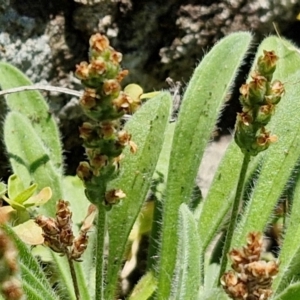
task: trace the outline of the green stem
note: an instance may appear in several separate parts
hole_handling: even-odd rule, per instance
[[[220,284],[220,280],[226,269],[228,258],[227,256],[229,251],[234,231],[237,221],[238,214],[241,196],[242,196],[244,184],[246,176],[247,169],[250,161],[250,157],[251,157],[249,154],[245,154],[244,157],[241,169],[238,183],[234,200],[231,215],[229,226],[227,230],[227,233],[224,245],[222,258],[221,260],[219,277],[218,284]]]
[[[68,253],[66,253],[69,266],[72,280],[73,282],[74,289],[76,300],[80,300],[80,294],[78,285],[77,278],[74,266],[74,262],[73,261],[70,257]]]
[[[95,299],[100,300],[104,299],[103,296],[103,292],[104,278],[103,274],[104,266],[104,249],[105,245],[106,225],[106,211],[104,207],[100,204],[98,207],[97,229],[96,254],[96,295]]]

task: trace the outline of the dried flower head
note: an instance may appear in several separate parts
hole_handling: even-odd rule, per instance
[[[234,300],[266,300],[271,296],[272,292],[271,287],[273,278],[275,277],[278,272],[278,262],[274,261],[270,261],[268,262],[261,260],[262,246],[262,235],[258,232],[253,232],[248,234],[247,245],[241,249],[234,249],[230,251],[229,255],[232,261],[232,267],[233,271],[229,271],[224,274],[221,279],[221,283],[226,293]]]
[[[70,205],[68,201],[59,200],[56,207],[56,218],[50,218],[43,216],[38,216],[35,221],[43,230],[44,244],[50,248],[54,251],[63,255],[67,255],[68,258],[78,261],[86,248],[88,243],[88,231],[92,226],[96,211],[94,206],[88,208],[88,213],[84,221],[78,237],[74,236],[72,228],[72,213],[70,209]]]

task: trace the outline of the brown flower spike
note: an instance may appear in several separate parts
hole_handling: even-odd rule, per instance
[[[118,203],[120,199],[124,197],[123,191],[114,194],[106,192],[107,182],[116,177],[118,173],[123,150],[128,145],[132,153],[137,152],[137,146],[131,139],[131,134],[125,131],[121,120],[124,114],[132,114],[141,106],[141,99],[133,99],[121,89],[121,82],[128,73],[127,69],[123,71],[120,65],[122,58],[122,54],[116,51],[110,46],[109,41],[106,37],[100,34],[96,34],[90,37],[89,62],[82,62],[76,66],[76,75],[81,81],[85,88],[85,92],[80,101],[81,106],[85,114],[90,118],[89,122],[85,122],[79,129],[80,133],[87,156],[89,162],[81,162],[77,170],[77,174],[83,181],[85,185],[87,198],[95,205],[104,205],[106,209],[110,209],[112,205]]]
[[[263,50],[263,55],[259,57],[255,70],[251,75],[251,81],[242,85],[240,89],[240,101],[243,107],[241,113],[238,113],[235,129],[235,141],[241,149],[243,153],[254,156],[268,148],[270,144],[276,141],[276,137],[271,135],[265,128],[275,111],[275,107],[281,99],[281,98],[284,93],[284,86],[280,81],[276,80],[271,82],[278,58],[274,51],[267,51]]]
[[[238,300],[268,300],[272,293],[271,287],[273,279],[278,272],[278,262],[274,261],[264,261],[260,259],[262,251],[262,235],[258,232],[253,232],[249,233],[246,246],[239,250],[237,248],[230,251],[229,256],[232,260],[232,264],[231,266],[233,270],[226,272],[221,279],[221,283],[225,291],[230,297],[231,299]]]
[[[75,238],[72,228],[72,213],[69,207],[69,202],[63,200],[59,200],[56,207],[56,218],[50,218],[43,216],[38,216],[35,221],[43,230],[44,244],[50,248],[54,251],[63,255],[67,255],[70,260],[80,261],[80,258],[87,247],[88,241],[88,237],[87,233],[92,225],[96,211],[96,208],[91,204],[92,208],[90,207],[87,215],[84,221],[80,231],[78,237]]]

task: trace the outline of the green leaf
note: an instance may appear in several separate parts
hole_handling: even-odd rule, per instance
[[[24,202],[34,195],[35,192],[37,188],[37,185],[35,184],[33,184],[31,185],[20,193],[17,197],[13,199],[16,202],[20,204],[24,204]]]
[[[157,286],[156,280],[152,271],[149,271],[143,276],[135,286],[134,289],[129,298],[129,300],[147,300],[151,297],[155,290]]]
[[[159,158],[156,168],[156,172],[158,172],[163,175],[164,182],[167,180],[169,163],[171,150],[172,146],[172,142],[173,140],[175,127],[176,123],[174,121],[173,123],[169,123],[166,129],[165,133],[165,137],[163,147],[161,152]],[[161,192],[163,192],[164,188],[161,188]],[[154,178],[157,178],[156,174]]]
[[[295,55],[283,45],[282,41],[275,37],[269,37],[263,41],[259,48],[257,56],[261,55],[263,50],[275,50],[280,59],[279,60],[273,78],[278,79],[285,83],[285,94],[282,98],[268,127],[272,133],[278,137],[278,141],[269,147],[264,153],[259,176],[255,183],[255,186],[242,218],[234,235],[234,239],[231,247],[241,247],[242,241],[246,239],[247,234],[252,231],[263,231],[280,196],[300,155],[300,142],[299,138],[300,130],[300,124],[296,121],[299,118],[300,106],[299,98],[300,86],[293,83],[300,81],[300,73],[298,70],[300,63],[300,56]]]
[[[29,185],[31,181],[35,182],[40,188],[45,187],[51,187],[53,193],[52,197],[53,201],[48,202],[40,208],[40,212],[49,215],[55,215],[55,201],[63,198],[61,182],[61,174],[57,169],[54,164],[49,153],[49,150],[45,147],[44,143],[33,128],[28,118],[17,112],[14,111],[9,113],[6,117],[4,125],[4,139],[10,162],[13,168],[14,173],[18,175],[25,186]]]
[[[200,294],[200,296],[198,296],[198,300],[230,300],[230,299],[222,289],[218,288],[212,288],[204,294]]]
[[[6,193],[7,191],[7,187],[5,183],[1,182],[0,183],[0,197]]]
[[[19,258],[21,269],[21,275],[23,283],[25,286],[25,291],[29,299],[37,299],[54,300],[58,300],[58,298],[54,292],[47,279],[43,271],[34,257],[31,253],[30,249],[22,242],[10,227],[2,225],[2,229],[12,238],[19,253]]]
[[[182,203],[179,209],[178,244],[175,273],[175,277],[172,284],[173,287],[171,299],[175,299],[179,300],[184,299],[193,299],[198,292],[201,282],[201,273],[203,266],[201,266],[201,255],[200,238],[198,234],[196,222],[193,215],[186,204]]]
[[[49,107],[46,101],[38,91],[24,91],[7,95],[5,96],[6,102],[10,110],[21,113],[29,119],[36,133],[41,139],[44,145],[48,150],[50,158],[55,168],[57,168],[59,172],[62,172],[63,161],[62,156],[62,150],[60,140],[59,131],[54,119],[49,110]],[[20,70],[9,64],[4,62],[0,62],[0,85],[3,90],[21,86],[32,85],[32,83]]]
[[[296,283],[290,284],[283,292],[276,297],[272,298],[274,300],[299,300],[300,294],[300,282],[298,282]]]
[[[175,122],[168,124],[165,133],[165,137],[163,145],[162,150],[159,157],[156,168],[153,178],[153,182],[157,182],[157,185],[155,187],[155,195],[153,216],[151,233],[149,238],[148,257],[148,261],[147,265],[148,269],[153,269],[155,272],[155,267],[157,259],[156,258],[159,254],[159,245],[161,230],[162,211],[163,199],[162,199],[165,192],[165,186],[168,173],[169,162],[171,149],[175,126]]]
[[[10,199],[12,199],[16,198],[19,194],[20,193],[24,190],[24,185],[20,178],[15,174],[12,174],[8,179],[8,195]]]
[[[137,153],[133,154],[126,148],[125,157],[122,163],[120,176],[109,186],[125,191],[126,197],[119,205],[114,207],[108,216],[109,248],[109,253],[107,271],[107,279],[105,293],[105,299],[113,299],[115,295],[115,290],[117,282],[118,274],[122,264],[123,255],[130,231],[138,215],[150,186],[151,180],[162,146],[164,138],[164,132],[169,120],[171,105],[171,97],[169,93],[163,92],[146,102],[134,115],[126,125],[125,128],[132,136],[132,140],[137,144],[138,148]]]
[[[248,33],[243,33],[239,32],[230,35],[219,42],[204,58],[195,71],[185,93],[179,115],[177,124],[175,130],[172,147],[163,216],[163,224],[159,267],[158,288],[159,292],[158,297],[159,300],[168,298],[170,292],[172,275],[175,267],[176,255],[176,248],[174,244],[174,238],[176,235],[176,228],[173,223],[178,217],[179,205],[184,202],[189,203],[200,162],[206,145],[209,139],[224,100],[230,88],[231,84],[248,49],[252,36]]]
[[[299,225],[300,207],[300,182],[299,171],[296,178],[291,178],[295,185],[293,193],[292,205],[292,209],[287,224],[285,231],[284,239],[281,248],[279,256],[280,265],[279,272],[275,279],[273,283],[273,289],[276,294],[282,291],[283,288],[293,280],[296,276],[299,276],[300,258],[300,229]],[[293,101],[297,103],[300,90],[299,85],[293,88],[289,97],[293,97]],[[300,143],[296,141],[299,139],[299,131],[297,136],[295,135],[294,147],[300,147]],[[300,71],[297,76],[290,77],[291,82],[294,82],[294,80],[300,79]],[[289,156],[291,151],[289,148],[287,155]],[[299,168],[298,161],[295,169]],[[298,131],[300,129],[298,125]],[[300,62],[300,56],[299,59]]]

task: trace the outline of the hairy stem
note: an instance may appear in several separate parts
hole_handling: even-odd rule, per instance
[[[103,299],[103,286],[104,280],[103,276],[104,266],[104,249],[105,245],[106,225],[106,212],[103,206],[99,204],[98,209],[97,229],[96,260],[96,295],[95,299],[99,299],[99,300]]]
[[[226,269],[227,262],[228,260],[227,255],[229,251],[234,231],[237,221],[238,214],[240,202],[243,191],[244,184],[247,170],[250,160],[250,155],[245,153],[241,169],[238,183],[234,200],[231,214],[229,226],[228,227],[225,241],[223,251],[220,267],[220,270],[218,284],[220,284],[220,279],[224,273]]]
[[[67,258],[69,266],[72,279],[73,283],[74,289],[76,300],[80,300],[80,294],[78,285],[77,278],[74,266],[74,262],[70,257],[68,253],[67,254]]]

